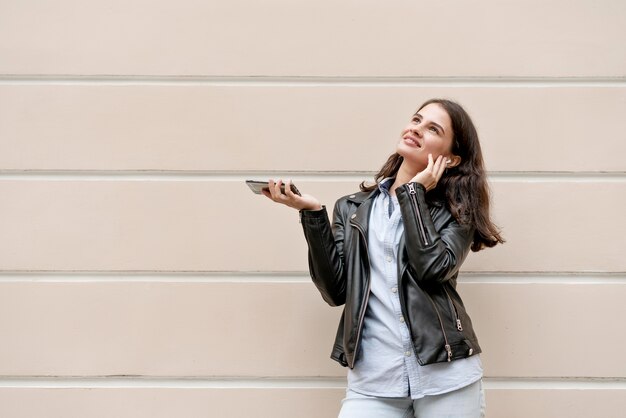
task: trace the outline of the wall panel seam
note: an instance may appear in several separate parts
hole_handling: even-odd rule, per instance
[[[121,170],[117,169],[107,170],[57,170],[35,169],[0,169],[0,180],[35,181],[190,181],[213,182],[243,182],[247,179],[261,179],[284,176],[290,176],[294,181],[321,182],[352,182],[359,183],[363,180],[373,181],[374,172],[296,171],[292,170],[260,171],[222,171],[180,170]],[[560,171],[556,172],[538,171],[492,171],[487,173],[489,181],[498,182],[538,182],[542,183],[561,182],[575,183],[606,182],[626,182],[626,171],[570,172]]]
[[[362,77],[344,76],[260,76],[251,75],[235,77],[231,76],[175,75],[161,76],[145,74],[141,75],[79,75],[45,74],[22,75],[18,74],[0,74],[0,85],[162,85],[235,86],[316,87],[332,86],[337,87],[492,87],[515,88],[576,87],[626,87],[626,77],[513,77],[509,76],[477,77],[386,77],[366,76]]]
[[[19,283],[40,282],[63,283],[122,283],[137,282],[160,283],[253,283],[264,284],[287,283],[310,283],[308,272],[218,272],[146,271],[71,271],[51,270],[49,271],[0,271],[0,283]],[[596,285],[617,284],[626,284],[626,272],[558,272],[552,273],[538,272],[461,272],[458,283],[465,284],[567,284],[577,285],[590,284]]]
[[[77,389],[110,388],[171,388],[242,389],[246,388],[259,389],[326,389],[330,388],[341,389],[346,387],[346,379],[341,377],[248,378],[213,378],[167,377],[169,378],[140,376],[126,377],[115,376],[107,377],[55,377],[51,376],[41,377],[8,377],[0,377],[0,388],[73,388]],[[485,389],[551,389],[574,390],[586,389],[593,390],[609,390],[613,389],[626,390],[626,378],[597,378],[587,377],[565,378],[531,378],[501,377],[497,378],[483,377]]]

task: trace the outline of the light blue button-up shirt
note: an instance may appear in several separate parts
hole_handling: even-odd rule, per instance
[[[363,326],[360,350],[354,369],[348,369],[348,389],[367,395],[383,397],[409,397],[416,399],[429,395],[445,393],[469,385],[482,377],[483,373],[482,365],[479,355],[447,362],[420,366],[415,356],[409,329],[404,320],[401,310],[398,289],[397,266],[399,241],[403,233],[403,225],[400,208],[396,197],[389,194],[389,188],[393,183],[394,178],[387,178],[379,183],[380,192],[375,198],[369,219],[368,246],[371,271],[371,288]]]

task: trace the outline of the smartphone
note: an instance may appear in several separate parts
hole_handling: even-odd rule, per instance
[[[253,192],[257,194],[262,194],[262,190],[265,189],[269,190],[269,184],[267,181],[247,180],[246,179],[246,183]],[[301,196],[301,194],[295,185],[292,182],[291,186],[291,190],[295,195]],[[284,195],[285,191],[285,185],[283,182],[281,185],[281,191]]]

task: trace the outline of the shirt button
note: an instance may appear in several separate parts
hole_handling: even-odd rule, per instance
[[[392,257],[388,256],[387,255],[386,260],[387,262],[391,262],[392,261]]]
[[[356,214],[352,214],[351,216],[351,220],[352,219],[356,218],[357,215]]]
[[[390,290],[394,293],[397,293],[398,289],[395,287]]]
[[[411,351],[407,351],[403,354],[405,354],[405,356],[410,357],[411,355]]]
[[[355,198],[355,195],[353,194],[348,197],[350,198]]]
[[[401,319],[399,319],[401,323],[404,323],[405,321],[406,320],[402,317],[399,318]]]

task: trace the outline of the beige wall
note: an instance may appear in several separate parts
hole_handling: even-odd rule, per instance
[[[242,181],[249,178],[289,177],[329,205],[370,177],[392,151],[399,130],[418,104],[434,95],[456,99],[468,109],[478,126],[492,187],[494,216],[508,241],[506,245],[469,256],[459,286],[482,343],[489,418],[619,417],[626,407],[626,362],[623,357],[626,286],[626,222],[622,219],[626,198],[626,140],[622,123],[626,109],[626,3],[620,0],[590,1],[351,1],[337,2],[249,1],[0,1],[0,399],[1,417],[335,417],[345,388],[345,371],[328,358],[340,309],[326,306],[307,276],[306,248],[296,213],[251,194]]]

